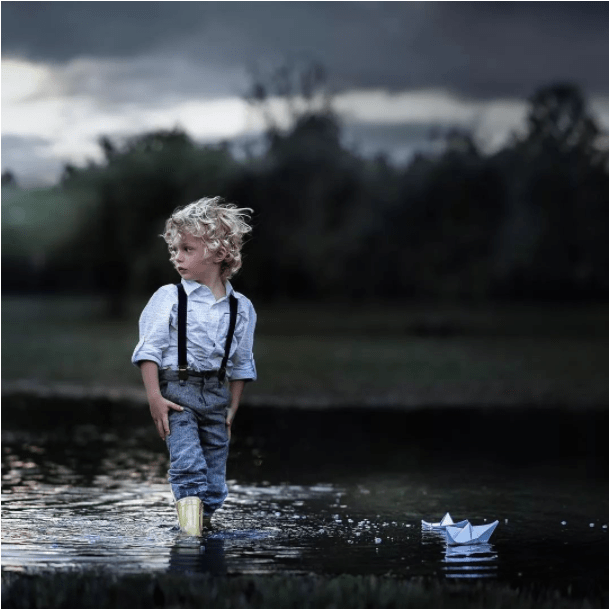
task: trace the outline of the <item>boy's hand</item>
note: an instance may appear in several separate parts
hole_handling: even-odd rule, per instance
[[[160,396],[149,402],[151,415],[160,437],[164,440],[170,435],[170,432],[168,418],[169,410],[183,411],[184,408]]]
[[[228,431],[228,439],[230,443],[231,437],[231,430],[232,422],[234,415],[230,413],[229,413],[226,419],[227,433]]]
[[[227,413],[226,421],[229,443],[231,439],[231,429],[232,423],[236,415],[245,384],[245,380],[236,380],[230,382],[229,386],[230,388],[231,399],[230,406]]]

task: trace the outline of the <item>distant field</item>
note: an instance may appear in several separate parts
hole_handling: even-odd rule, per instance
[[[246,395],[251,402],[380,404],[417,406],[426,404],[497,403],[584,404],[609,405],[609,310],[601,308],[569,309],[518,307],[498,309],[457,309],[421,307],[375,306],[366,308],[299,306],[260,307],[255,352],[260,381],[248,387]],[[66,382],[87,386],[140,386],[139,371],[129,363],[137,338],[137,321],[142,303],[134,303],[128,320],[117,322],[103,319],[101,301],[89,298],[59,298],[37,299],[6,297],[2,299],[2,382],[28,379],[46,383]]]
[[[72,195],[55,188],[20,189],[4,186],[2,190],[2,255],[18,256],[23,255],[28,256],[48,252],[57,245],[62,243],[77,230],[85,214],[89,213],[94,204],[91,196],[81,192],[78,196]]]

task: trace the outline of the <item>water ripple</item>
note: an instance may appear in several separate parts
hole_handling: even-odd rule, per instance
[[[229,481],[230,494],[223,509],[215,515],[213,529],[200,538],[186,537],[178,531],[175,510],[166,480],[167,457],[143,434],[134,434],[126,441],[110,433],[99,439],[89,430],[90,443],[69,444],[24,436],[3,445],[2,472],[2,569],[20,571],[89,569],[113,572],[189,571],[221,574],[252,573],[390,574],[402,577],[427,576],[438,578],[494,578],[512,581],[525,577],[549,581],[567,581],[585,577],[601,582],[609,562],[608,495],[602,485],[568,484],[563,481],[525,484],[521,478],[483,477],[472,472],[466,477],[446,466],[406,468],[403,474],[380,472],[354,463],[353,475],[334,476],[325,470],[315,482],[299,483],[298,478],[285,482],[265,480],[265,468],[252,469],[237,458],[231,463],[234,479]],[[449,508],[453,514],[480,523],[486,518],[502,518],[490,544],[448,547],[442,533],[420,531],[420,519],[437,520]]]

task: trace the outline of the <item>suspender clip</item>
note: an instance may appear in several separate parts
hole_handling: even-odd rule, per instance
[[[178,378],[180,381],[184,381],[188,380],[188,371],[186,367],[179,367],[178,372]]]

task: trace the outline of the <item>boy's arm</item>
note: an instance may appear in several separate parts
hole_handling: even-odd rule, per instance
[[[180,411],[184,411],[182,407],[164,398],[161,394],[160,390],[157,363],[149,360],[140,361],[140,367],[148,401],[152,417],[160,437],[164,440],[170,433],[168,418],[169,409]]]
[[[229,441],[231,436],[231,426],[239,406],[245,384],[245,380],[237,380],[229,382],[231,397],[230,406],[227,414],[226,423],[228,429]]]

